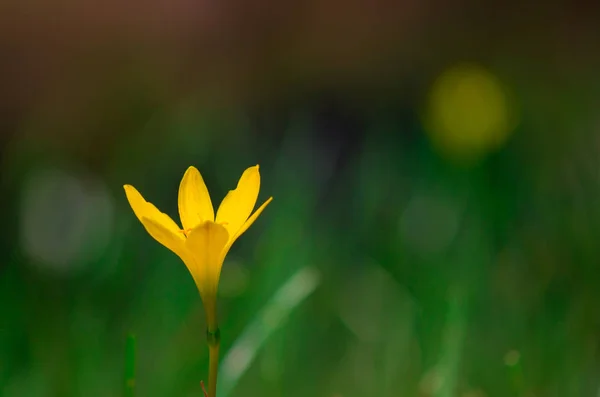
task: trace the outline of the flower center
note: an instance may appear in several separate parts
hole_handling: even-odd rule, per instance
[[[179,232],[184,234],[185,237],[188,237],[188,234],[195,228],[189,228],[185,229],[180,229]],[[218,222],[217,224],[224,226],[228,225],[228,222]]]
[[[194,229],[190,228],[187,228],[189,229],[183,229],[179,230],[179,232],[184,234],[185,237],[187,237],[189,232]]]

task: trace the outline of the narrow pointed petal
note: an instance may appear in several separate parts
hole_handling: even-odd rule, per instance
[[[140,220],[146,230],[154,239],[177,255],[185,262],[189,261],[190,259],[185,247],[185,238],[182,232],[174,232],[164,227],[164,225],[149,218],[144,217]]]
[[[124,185],[125,192],[130,205],[136,216],[141,222],[144,217],[150,219],[159,224],[164,228],[174,233],[179,234],[180,227],[167,215],[158,210],[154,205],[146,201],[140,193],[131,185]]]
[[[216,294],[223,258],[223,249],[229,240],[229,236],[227,230],[223,226],[210,221],[206,221],[191,231],[188,236],[185,244],[188,252],[193,255],[195,269],[189,269],[193,274],[203,298],[206,297],[216,296]]]
[[[158,242],[169,249],[183,259],[185,255],[185,236],[179,230],[179,228],[173,220],[167,215],[161,212],[152,204],[147,202],[137,190],[132,185],[124,185],[127,198],[136,216],[140,221],[148,233]]]
[[[267,206],[273,199],[273,197],[271,197],[265,201],[247,220],[240,229],[237,233],[232,239],[231,244],[248,229],[256,220]]]
[[[229,192],[222,202],[217,212],[216,218],[216,222],[224,224],[231,237],[235,236],[251,214],[257,200],[260,187],[260,180],[259,165],[246,169],[238,182],[236,189]]]
[[[192,229],[206,221],[214,222],[214,211],[210,196],[204,181],[200,173],[194,166],[188,168],[183,177],[179,187],[178,204],[180,217],[184,230]]]

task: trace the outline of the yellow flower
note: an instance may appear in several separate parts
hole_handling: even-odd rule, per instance
[[[182,230],[169,216],[161,212],[152,204],[146,201],[132,185],[124,185],[126,196],[135,214],[147,231],[153,238],[179,256],[188,268],[197,286],[205,307],[209,331],[217,330],[216,311],[216,297],[221,269],[225,256],[236,239],[247,230],[271,201],[272,196],[253,213],[260,187],[259,165],[246,169],[239,181],[235,190],[230,190],[219,207],[215,218],[213,207],[207,188],[201,175],[195,167],[189,167],[185,173],[180,184],[178,199],[179,214],[183,228]]]

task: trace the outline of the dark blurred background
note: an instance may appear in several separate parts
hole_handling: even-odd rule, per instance
[[[161,209],[177,219],[177,187],[186,168],[194,164],[204,176],[216,206],[247,166],[261,164],[261,202],[271,195],[276,198],[250,230],[235,245],[222,269],[219,304],[223,345],[219,396],[425,397],[600,396],[600,145],[600,12],[593,2],[500,3],[472,1],[309,0],[293,2],[229,0],[75,1],[4,0],[0,2],[0,140],[2,224],[0,254],[0,395],[8,397],[120,396],[131,357],[125,358],[127,336],[135,333],[137,396],[199,396],[208,369],[204,313],[195,285],[181,261],[149,237],[129,208],[121,185],[132,184]]]

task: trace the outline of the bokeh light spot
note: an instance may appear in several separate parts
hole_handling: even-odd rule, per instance
[[[516,122],[514,106],[507,89],[494,74],[477,65],[466,64],[453,67],[443,72],[434,83],[430,92],[428,106],[425,116],[425,123],[426,129],[434,146],[445,154],[454,157],[468,158],[479,157],[499,148],[504,144],[514,129]]]
[[[450,246],[457,233],[459,224],[460,210],[454,203],[442,197],[430,194],[417,194],[410,201],[400,219],[399,230],[400,234],[408,246],[416,252],[422,255],[436,254],[442,252]]]
[[[510,351],[506,353],[504,357],[504,361],[505,365],[512,367],[517,365],[519,363],[520,359],[520,355],[519,351],[515,350],[510,350]]]
[[[32,172],[24,184],[22,193],[20,238],[23,249],[34,260],[37,265],[46,267],[58,272],[69,272],[98,258],[110,239],[113,221],[113,203],[104,185],[90,179],[83,179],[58,169],[42,169]]]

